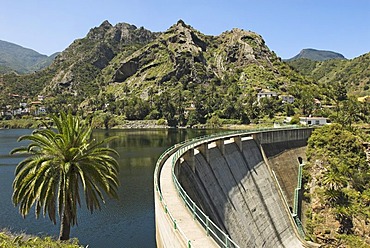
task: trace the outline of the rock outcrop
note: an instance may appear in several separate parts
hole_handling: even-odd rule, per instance
[[[131,46],[143,46],[156,38],[157,34],[143,28],[137,28],[136,26],[125,23],[119,23],[113,27],[108,21],[104,21],[100,26],[91,29],[85,38],[76,40],[64,51],[59,55],[51,66],[53,70],[57,72],[49,85],[45,91],[54,91],[61,87],[68,90],[83,92],[78,86],[90,84],[94,81],[96,75],[110,63],[114,57],[121,53],[132,53]],[[89,75],[84,75],[87,71],[92,76],[90,79]],[[74,87],[64,87],[66,84]]]

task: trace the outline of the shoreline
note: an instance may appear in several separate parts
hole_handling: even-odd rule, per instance
[[[191,127],[189,126],[181,127],[183,126],[172,127],[174,126],[169,126],[157,120],[122,120],[124,121],[114,122],[114,124],[109,126],[108,130],[123,129],[214,129],[237,130],[244,130],[270,127],[274,127],[274,123],[270,122],[269,123],[249,124],[225,124],[218,126],[211,126],[204,124],[199,124]],[[44,127],[42,120],[38,119],[14,119],[10,120],[0,120],[0,130],[11,129],[38,129]],[[92,121],[92,129],[96,129],[105,130],[103,123],[96,121],[97,122]]]

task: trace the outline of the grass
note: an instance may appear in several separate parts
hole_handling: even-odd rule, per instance
[[[40,120],[32,118],[27,118],[29,119],[18,119],[4,120],[0,120],[0,129],[3,128],[22,129],[34,129],[43,123]]]
[[[77,248],[84,247],[79,245],[77,239],[72,239],[68,241],[62,242],[54,239],[48,236],[46,237],[40,237],[28,235],[23,233],[21,234],[13,234],[6,230],[0,230],[0,248],[18,248],[26,247],[28,248],[33,247],[37,247],[60,248]]]

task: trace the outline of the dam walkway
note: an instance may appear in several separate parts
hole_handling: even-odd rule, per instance
[[[166,198],[166,205],[167,211],[170,211],[173,219],[177,221],[173,224],[177,226],[173,228],[180,227],[179,232],[181,232],[185,242],[188,247],[218,247],[214,240],[205,234],[205,230],[198,222],[194,221],[194,217],[191,215],[184,202],[183,199],[178,196],[178,191],[175,186],[172,179],[172,162],[175,155],[173,154],[167,159],[162,168],[162,171],[160,179],[160,183],[162,191],[162,195],[165,200]],[[171,237],[171,234],[166,233],[162,233],[162,236],[167,235],[166,241],[167,239],[175,242],[167,245],[170,247],[178,247],[178,243],[177,243],[175,238]],[[159,218],[156,219],[159,221]]]

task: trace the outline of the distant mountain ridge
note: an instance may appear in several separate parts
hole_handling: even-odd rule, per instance
[[[59,53],[55,53],[50,56],[43,55],[31,49],[22,47],[22,46],[9,42],[0,40],[0,73],[4,73],[14,71],[18,73],[23,74],[33,72],[44,68],[50,65],[54,59]]]
[[[331,51],[319,50],[308,48],[310,49],[304,49],[300,51],[300,53],[293,57],[289,59],[286,60],[289,61],[305,58],[305,59],[309,59],[315,61],[323,61],[333,59],[337,59],[346,60],[346,59],[342,54],[335,52]]]

